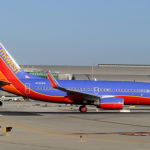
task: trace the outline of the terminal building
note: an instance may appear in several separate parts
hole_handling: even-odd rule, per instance
[[[24,71],[29,73],[35,75],[45,78],[47,78],[47,76],[46,72],[50,70],[52,74],[56,79],[61,80],[99,80],[118,81],[129,81],[146,82],[150,82],[150,65],[140,65],[112,64],[100,64],[97,66],[62,66],[34,65],[20,65],[20,66]],[[12,94],[8,94],[7,92],[0,91],[0,95],[3,96],[12,96]]]

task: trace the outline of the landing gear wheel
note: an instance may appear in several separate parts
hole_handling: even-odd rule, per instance
[[[79,111],[83,113],[87,111],[87,110],[86,106],[80,106],[79,109]]]

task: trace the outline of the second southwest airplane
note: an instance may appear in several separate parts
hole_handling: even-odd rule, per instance
[[[137,105],[150,105],[150,83],[139,82],[113,81],[95,81],[61,80],[57,80],[57,82],[50,72],[47,72],[49,79],[41,78],[27,73],[22,70],[16,62],[0,42],[0,89],[20,96],[37,100],[56,103],[75,104],[80,105],[79,110],[86,113],[87,109],[86,105],[94,105],[102,109],[123,109],[123,105],[128,105],[132,104]],[[2,101],[1,103],[0,105],[2,105]]]

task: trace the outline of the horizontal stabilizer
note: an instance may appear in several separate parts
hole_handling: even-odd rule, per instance
[[[11,82],[0,80],[0,86],[10,85],[11,83]]]

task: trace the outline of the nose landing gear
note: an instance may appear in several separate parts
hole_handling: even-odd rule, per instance
[[[80,112],[85,113],[87,110],[86,106],[80,106],[79,109]]]

